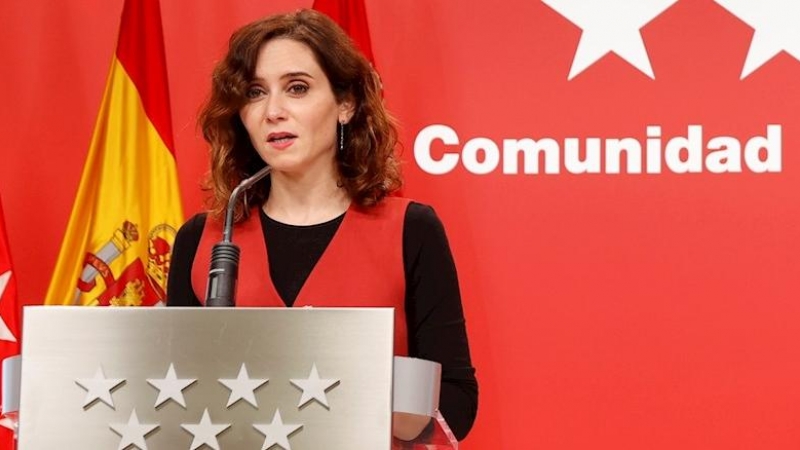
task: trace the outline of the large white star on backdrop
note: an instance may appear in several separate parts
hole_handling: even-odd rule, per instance
[[[719,4],[755,30],[741,75],[742,80],[782,51],[786,52],[796,59],[800,60],[800,0],[714,0]]]
[[[0,318],[0,340],[3,340],[13,342],[18,341],[10,330],[1,315]],[[10,279],[12,273],[10,270],[0,275],[0,299],[2,299],[6,288]]]
[[[78,379],[74,381],[88,392],[83,405],[84,409],[92,403],[97,400],[104,402],[113,409],[115,408],[113,402],[111,391],[124,382],[126,379],[107,379],[104,374],[102,367],[99,366],[93,378]]]
[[[265,435],[265,441],[261,450],[267,450],[276,445],[286,450],[292,450],[288,440],[289,436],[301,428],[303,424],[284,424],[281,417],[279,409],[275,411],[271,424],[253,424],[253,427],[261,433]]]
[[[206,408],[199,424],[181,424],[181,427],[193,435],[193,440],[189,450],[195,450],[205,445],[215,450],[220,450],[218,441],[216,436],[229,428],[231,424],[213,424],[210,419],[207,408]]]
[[[159,394],[154,407],[157,408],[165,402],[171,399],[178,403],[181,407],[186,408],[185,400],[182,391],[196,381],[196,379],[178,379],[172,362],[164,379],[147,379],[147,382],[159,390]]]
[[[315,400],[322,404],[325,408],[329,408],[325,392],[339,383],[338,379],[320,379],[315,363],[313,364],[308,379],[290,379],[291,383],[303,391],[298,405],[298,409],[313,400]]]
[[[157,424],[141,424],[134,408],[127,424],[110,424],[109,427],[115,432],[121,436],[121,440],[117,450],[123,450],[133,445],[142,450],[147,450],[147,446],[145,442],[145,437],[160,426]]]
[[[572,79],[608,53],[612,51],[654,80],[655,77],[640,30],[644,26],[678,1],[675,0],[541,0],[548,6],[582,29],[582,33],[568,78]]]
[[[255,396],[254,391],[267,382],[269,379],[251,379],[248,374],[245,363],[242,363],[237,379],[218,379],[219,382],[231,390],[231,393],[226,407],[229,407],[240,400],[244,399],[254,407],[258,408],[257,402]]]

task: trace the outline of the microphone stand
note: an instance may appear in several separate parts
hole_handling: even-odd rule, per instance
[[[270,173],[270,166],[266,166],[255,174],[244,180],[234,189],[229,198],[225,218],[222,241],[215,244],[212,249],[211,260],[205,302],[206,307],[235,307],[236,284],[238,276],[238,268],[240,253],[239,247],[232,242],[234,209],[240,195]]]

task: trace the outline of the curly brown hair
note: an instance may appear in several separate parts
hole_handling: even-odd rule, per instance
[[[307,45],[312,51],[319,65],[329,80],[337,102],[353,101],[354,113],[344,132],[344,149],[336,154],[339,182],[354,202],[362,206],[372,206],[401,186],[399,163],[394,152],[397,142],[397,132],[394,120],[384,108],[380,79],[369,63],[342,29],[328,17],[314,10],[303,9],[296,12],[271,16],[246,25],[232,34],[226,56],[214,69],[210,95],[199,116],[198,123],[205,139],[210,145],[211,169],[204,188],[212,193],[208,200],[209,212],[215,217],[222,218],[229,198],[236,185],[266,165],[257,153],[239,116],[239,111],[247,102],[246,92],[254,76],[258,52],[266,42],[276,38],[288,38]],[[234,219],[237,223],[247,216],[247,204],[258,205],[265,202],[269,193],[269,182],[265,181],[251,188],[245,196],[245,201],[236,206]]]

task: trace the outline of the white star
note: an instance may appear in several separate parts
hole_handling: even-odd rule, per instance
[[[755,30],[740,78],[743,79],[779,53],[785,51],[796,59],[800,61],[800,3],[796,0],[714,0],[719,4]]]
[[[569,81],[608,53],[613,52],[650,77],[655,78],[640,29],[678,1],[676,0],[541,0],[547,5],[582,29],[582,33],[568,78]]]
[[[218,441],[215,437],[230,427],[230,424],[212,424],[207,408],[206,408],[199,424],[181,424],[181,427],[193,435],[193,440],[189,450],[195,450],[205,444],[215,450],[220,450]]]
[[[102,367],[99,366],[93,378],[87,378],[74,380],[78,385],[87,390],[87,395],[85,399],[83,407],[85,408],[98,399],[114,409],[113,400],[111,396],[111,391],[124,382],[126,379],[106,379]]]
[[[111,424],[109,425],[112,430],[121,436],[121,440],[117,450],[123,450],[133,445],[142,450],[147,450],[147,446],[145,442],[145,437],[160,426],[157,424],[140,424],[140,423],[134,408],[127,424]]]
[[[196,379],[177,379],[173,364],[171,362],[166,376],[162,379],[147,379],[147,382],[159,390],[159,394],[154,407],[157,408],[165,402],[171,399],[175,401],[185,409],[186,405],[182,391],[196,381]]]
[[[324,393],[340,383],[338,379],[320,379],[315,363],[313,365],[308,379],[290,379],[290,383],[303,390],[298,407],[299,408],[312,401],[316,400],[325,407],[329,409],[326,394]]]
[[[238,401],[243,399],[255,407],[258,408],[254,392],[257,389],[268,381],[268,379],[253,379],[249,378],[245,364],[243,363],[236,379],[219,379],[218,381],[232,391],[226,406],[229,407]]]
[[[0,317],[0,340],[3,340],[13,342],[17,342],[16,338],[10,330],[1,316]],[[6,288],[10,279],[12,273],[10,270],[0,275],[0,299],[2,299]]]
[[[304,426],[301,424],[283,424],[279,410],[276,410],[273,418],[271,424],[253,424],[253,427],[266,437],[261,450],[267,450],[276,445],[280,446],[283,450],[292,450],[287,438]]]

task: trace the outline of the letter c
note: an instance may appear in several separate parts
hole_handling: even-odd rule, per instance
[[[445,125],[435,124],[426,127],[418,133],[414,143],[414,157],[419,167],[426,172],[431,174],[438,175],[445,174],[453,170],[458,163],[459,157],[458,153],[445,153],[440,160],[435,160],[431,155],[431,145],[434,140],[439,139],[446,145],[459,145],[458,134],[451,128]]]

